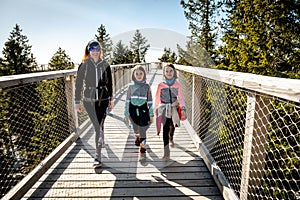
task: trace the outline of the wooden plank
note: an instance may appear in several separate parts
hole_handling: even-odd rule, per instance
[[[34,187],[34,188],[38,189],[54,189],[77,188],[92,188],[107,187],[111,186],[121,188],[153,188],[162,187],[166,185],[167,184],[163,181],[159,180],[120,180],[116,181],[112,180],[98,180],[96,181],[84,180],[79,182],[69,181],[70,182],[64,181],[55,181],[41,182]],[[172,186],[183,186],[188,187],[197,185],[203,187],[208,187],[213,186],[216,184],[210,179],[198,179],[196,180],[176,180],[176,182],[172,182]]]
[[[134,197],[138,198],[149,197],[155,198],[172,197],[176,198],[177,197],[185,197],[187,198],[191,196],[198,196],[200,193],[204,196],[214,196],[219,194],[219,192],[215,190],[211,187],[194,187],[170,186],[166,185],[167,186],[148,189],[146,188],[126,188],[110,187],[104,188],[100,187],[96,188],[86,188],[82,190],[76,189],[78,188],[60,189],[51,190],[45,189],[40,189],[30,197],[33,198],[46,198],[55,196],[58,198],[70,197],[73,198],[83,197],[88,198],[104,198],[102,197],[108,198],[112,196],[121,198],[126,197]]]

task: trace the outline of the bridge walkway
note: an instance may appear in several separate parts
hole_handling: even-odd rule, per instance
[[[163,143],[162,136],[157,136],[156,133],[155,123],[151,125],[147,133],[147,157],[145,161],[140,161],[139,154],[139,148],[134,145],[135,137],[130,126],[123,121],[124,113],[124,106],[126,95],[126,90],[119,92],[116,97],[115,106],[111,113],[108,116],[105,123],[105,140],[106,144],[102,155],[103,167],[99,169],[93,169],[92,165],[95,148],[94,135],[93,127],[91,126],[80,136],[45,174],[39,180],[26,194],[22,199],[122,199],[182,199],[221,200],[223,198],[218,188],[193,142],[189,133],[183,124],[176,129],[174,138],[175,146],[171,150],[171,159],[167,161],[162,160],[163,152]],[[158,84],[162,78],[161,70],[154,70],[146,75],[151,85],[153,96],[154,96]]]

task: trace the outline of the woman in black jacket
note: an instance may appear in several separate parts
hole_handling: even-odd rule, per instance
[[[113,107],[113,103],[112,98],[113,94],[112,85],[112,77],[110,65],[106,61],[102,59],[101,48],[100,43],[96,40],[91,40],[86,47],[84,56],[83,61],[78,68],[75,86],[76,87],[75,94],[75,107],[78,112],[82,111],[80,104],[81,97],[82,98],[84,106],[94,127],[96,134],[95,136],[96,148],[94,164],[94,168],[98,168],[102,166],[101,157],[101,150],[104,146],[104,122],[106,117],[107,109],[108,108],[111,110]]]

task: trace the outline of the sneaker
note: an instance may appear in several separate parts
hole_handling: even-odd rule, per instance
[[[146,159],[146,149],[142,147],[140,147],[140,161],[145,161]]]
[[[140,140],[139,136],[136,136],[135,143],[136,146],[140,146]]]
[[[95,159],[93,165],[94,168],[101,168],[102,166],[102,164],[99,160]]]
[[[146,153],[140,153],[140,157],[139,161],[146,161]]]

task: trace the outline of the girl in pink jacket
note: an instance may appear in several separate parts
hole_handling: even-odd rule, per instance
[[[169,64],[164,67],[163,71],[164,81],[158,85],[155,97],[155,104],[157,119],[156,118],[157,132],[159,135],[161,127],[161,122],[163,125],[163,131],[164,153],[163,160],[169,160],[170,154],[169,144],[170,142],[172,147],[174,145],[173,139],[175,128],[180,126],[180,121],[178,113],[178,106],[182,107],[181,108],[181,119],[186,119],[186,110],[184,98],[182,91],[182,86],[177,80],[177,76],[175,68],[173,64]]]

